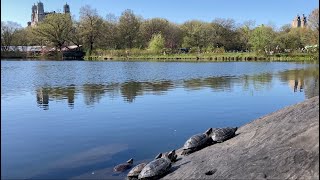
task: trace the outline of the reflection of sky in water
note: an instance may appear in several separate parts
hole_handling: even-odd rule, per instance
[[[105,63],[73,62],[72,67],[70,62],[2,62],[1,81],[1,103],[2,167],[3,177],[44,178],[53,177],[57,178],[66,177],[73,177],[101,170],[105,176],[112,177],[111,168],[118,163],[123,162],[132,157],[138,161],[153,158],[157,153],[181,147],[186,139],[192,135],[203,131],[210,127],[240,126],[258,117],[319,94],[319,69],[300,64],[286,63],[120,63]]]

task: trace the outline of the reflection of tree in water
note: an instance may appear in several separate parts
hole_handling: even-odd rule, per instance
[[[272,74],[268,73],[262,73],[264,74],[260,74],[249,76],[251,77],[249,79],[253,82],[253,86],[255,90],[262,90],[264,88],[271,88],[272,76]]]
[[[302,90],[304,90],[306,98],[310,98],[319,95],[319,68],[315,67],[308,67],[310,68],[294,70],[289,70],[282,72],[279,73],[280,78],[282,82],[284,82],[288,83],[291,88],[292,88],[293,92],[302,92]]]
[[[160,95],[167,91],[171,88],[175,86],[174,85],[173,82],[169,81],[163,81],[159,82],[149,82],[143,83],[143,87],[144,91],[149,91],[156,95]]]
[[[84,84],[82,90],[83,90],[84,100],[86,105],[92,105],[96,102],[99,102],[106,92],[106,86],[101,84]]]
[[[49,108],[49,100],[62,100],[67,99],[69,107],[72,108],[74,107],[74,99],[76,90],[74,85],[71,85],[67,87],[43,87],[36,90],[37,96],[37,104],[42,108],[45,110],[48,110]]]
[[[205,78],[203,81],[205,85],[212,88],[213,90],[218,91],[227,91],[232,90],[233,81],[232,83],[233,77],[208,77],[210,78]]]
[[[263,88],[271,87],[273,78],[273,74],[268,73],[252,75],[244,75],[240,77],[225,76],[223,77],[212,77],[186,80],[181,84],[178,82],[167,81],[147,82],[134,82],[134,81],[122,83],[115,83],[106,85],[98,84],[84,84],[81,89],[84,96],[86,106],[87,105],[92,105],[97,102],[98,102],[106,95],[112,98],[117,98],[121,94],[125,101],[130,103],[134,101],[136,97],[150,92],[156,95],[160,95],[179,85],[183,85],[184,88],[191,90],[197,90],[206,87],[212,88],[213,91],[229,91],[236,86],[241,86],[244,91],[249,90],[250,86],[252,85],[254,89],[259,91]],[[319,95],[319,68],[314,67],[310,68],[297,70],[289,70],[281,72],[277,74],[282,82],[288,83],[294,92],[304,91],[307,98],[313,97]],[[46,110],[49,110],[49,100],[62,100],[67,99],[68,101],[69,107],[73,108],[75,99],[76,87],[73,85],[65,87],[45,87],[37,89],[37,102],[39,106]]]
[[[142,84],[141,82],[127,82],[121,85],[121,93],[124,98],[127,102],[133,102],[136,97],[136,96],[144,94],[142,92],[143,89]]]

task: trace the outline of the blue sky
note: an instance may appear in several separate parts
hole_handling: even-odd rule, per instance
[[[145,19],[157,17],[163,17],[173,22],[180,23],[194,19],[201,20],[209,22],[216,18],[233,18],[237,23],[241,23],[247,20],[255,20],[256,25],[265,24],[272,24],[278,27],[280,27],[285,24],[289,24],[297,14],[303,15],[301,14],[309,15],[311,11],[319,6],[318,0],[240,0],[185,0],[181,1],[175,0],[161,0],[157,1],[147,0],[41,0],[44,4],[45,11],[62,11],[63,5],[67,2],[70,6],[71,12],[77,19],[79,16],[79,10],[82,6],[87,5],[97,9],[99,14],[104,18],[109,12],[119,17],[125,9],[129,9],[133,10],[135,14],[140,15]],[[1,0],[1,21],[13,21],[18,23],[25,27],[31,18],[31,6],[38,1],[36,0]]]

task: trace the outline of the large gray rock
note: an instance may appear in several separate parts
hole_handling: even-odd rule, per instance
[[[239,128],[236,132],[237,136],[225,142],[212,145],[187,156],[178,156],[182,159],[174,164],[170,173],[163,177],[163,179],[289,179],[319,179],[319,97],[317,96],[296,105],[288,107],[260,118]]]

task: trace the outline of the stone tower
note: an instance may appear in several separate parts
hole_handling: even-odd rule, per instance
[[[307,27],[307,20],[305,16],[304,17],[304,13],[301,20],[301,27]]]
[[[40,22],[44,20],[45,16],[43,3],[40,1],[39,1],[37,5],[37,15],[38,17],[37,22]]]
[[[44,6],[42,2],[40,0],[38,3],[33,5],[31,11],[32,9],[31,18],[31,22],[28,22],[28,26],[36,26],[38,23],[43,21],[47,15],[56,13],[55,11],[49,12],[45,12],[44,10]],[[64,13],[70,15],[70,6],[66,3],[63,7]]]
[[[296,16],[292,22],[292,28],[306,27],[307,25],[307,20],[305,16],[304,15],[303,13],[303,17],[302,15],[301,19],[299,15]]]
[[[68,4],[66,3],[63,7],[65,15],[66,13],[70,13],[70,8]]]

